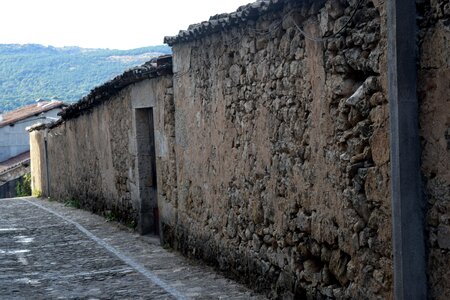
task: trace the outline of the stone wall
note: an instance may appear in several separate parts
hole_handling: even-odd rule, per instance
[[[24,184],[24,175],[30,173],[30,166],[28,161],[26,164],[20,165],[4,174],[0,174],[0,198],[10,198],[17,197],[17,192],[16,187],[17,189],[18,184]]]
[[[81,206],[99,213],[110,211],[124,219],[137,220],[137,207],[132,204],[130,191],[135,179],[131,172],[134,161],[128,149],[128,143],[132,141],[131,122],[132,118],[131,111],[131,98],[125,89],[110,101],[100,106],[91,112],[82,115],[77,118],[68,120],[64,123],[48,131],[47,139],[49,160],[48,165],[49,190],[48,195],[53,198],[65,201],[73,199],[79,201]]]
[[[39,195],[48,196],[47,176],[46,153],[45,147],[46,134],[46,130],[34,130],[29,133],[30,143],[30,152],[31,186],[34,195]]]
[[[434,299],[450,299],[450,272],[448,266],[450,266],[450,99],[449,95],[450,87],[450,56],[449,52],[450,38],[450,5],[448,1],[441,0],[437,1],[422,1],[418,8],[422,18],[419,24],[420,30],[419,34],[420,60],[418,89],[421,107],[420,116],[420,121],[422,141],[422,170],[426,181],[425,186],[425,192],[428,203],[427,219],[429,238],[429,258],[428,262],[430,295]]]
[[[14,158],[0,164],[0,198],[10,198],[17,197],[17,193],[16,189],[19,184],[23,184],[24,180],[24,176],[30,173],[30,161],[27,153],[25,153],[20,156]]]
[[[386,97],[386,34],[384,8],[378,1],[364,1],[346,28],[337,34],[353,14],[358,1],[272,1],[276,4],[255,3],[263,13],[254,13],[253,6],[241,12],[242,19],[218,15],[209,25],[202,24],[166,41],[173,43],[178,204],[178,219],[174,239],[166,241],[187,254],[205,259],[234,274],[263,290],[271,290],[271,296],[300,297],[306,295],[313,297],[390,298],[392,291],[392,274],[389,175],[388,109]],[[303,29],[310,36],[332,36],[323,43],[306,39],[296,26]],[[214,27],[226,28],[215,32]]]
[[[31,132],[33,191],[40,190],[44,195],[60,201],[75,200],[84,208],[100,214],[104,214],[117,219],[131,226],[138,226],[140,231],[146,231],[141,224],[153,218],[151,208],[156,207],[156,198],[144,193],[146,185],[142,180],[151,170],[144,170],[142,162],[145,158],[138,146],[139,136],[144,133],[135,131],[141,123],[137,118],[139,109],[147,110],[153,109],[159,193],[158,200],[165,204],[161,206],[166,209],[172,200],[173,188],[166,187],[171,183],[170,176],[174,158],[169,143],[173,137],[173,97],[171,76],[163,76],[145,80],[129,85],[93,108],[83,108],[61,122],[45,128],[39,128]],[[45,153],[44,142],[47,138],[49,192],[46,187]],[[167,210],[163,209],[162,214],[166,215]],[[145,133],[150,137],[150,130]],[[152,207],[147,206],[150,202]]]
[[[19,178],[14,179],[7,182],[1,185],[0,186],[0,199],[5,198],[10,198],[17,197],[17,195],[16,188],[18,184],[22,184],[23,182],[23,177],[19,177]]]
[[[387,37],[385,0],[326,0],[317,1],[271,0],[252,3],[231,14],[219,15],[165,40],[174,47],[173,77],[168,72],[161,74],[150,65],[131,71],[95,90],[85,98],[63,111],[62,121],[31,133],[33,187],[59,200],[77,199],[85,207],[100,213],[109,213],[130,224],[137,224],[140,231],[157,230],[156,201],[160,219],[162,242],[190,256],[203,259],[273,297],[289,299],[317,298],[388,299],[393,297],[391,226],[389,115],[387,99]],[[443,0],[417,1],[419,17],[419,93],[422,142],[422,167],[428,204],[427,226],[429,241],[429,285],[432,298],[449,299],[450,177],[449,57],[448,52],[450,6]],[[46,180],[44,139],[48,142],[49,176]],[[155,147],[157,183],[151,153],[152,143]]]

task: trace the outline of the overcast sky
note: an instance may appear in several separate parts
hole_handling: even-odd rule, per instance
[[[0,0],[0,44],[16,43],[20,44],[33,43],[56,46],[77,46],[91,48],[104,48],[127,49],[162,44],[164,36],[177,34],[179,30],[186,29],[191,24],[207,20],[209,16],[221,13],[234,11],[240,6],[254,1],[251,0],[109,0]]]

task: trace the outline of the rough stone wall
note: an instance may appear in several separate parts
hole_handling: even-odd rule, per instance
[[[176,163],[174,147],[175,132],[174,121],[174,112],[172,80],[172,76],[167,76],[140,83],[131,89],[132,109],[153,108],[154,134],[156,161],[157,191],[157,199],[160,219],[165,224],[173,224],[176,220],[175,210],[176,206]],[[132,144],[134,148],[132,152],[138,158],[134,173],[139,175],[141,182],[152,177],[146,177],[146,172],[150,172],[150,167],[140,163],[140,149],[135,138]],[[131,196],[141,202],[146,197],[145,188],[145,182],[141,187],[137,186],[134,190],[138,194]],[[134,130],[138,130],[141,121],[136,114],[133,116]],[[146,147],[145,143],[148,143],[148,137],[143,139],[145,145],[139,145]],[[144,214],[142,217],[148,218]],[[133,133],[135,136],[140,134]],[[142,189],[144,186],[144,193]]]
[[[220,14],[211,22],[184,32],[180,40],[174,39],[174,77],[166,76],[137,83],[133,70],[125,74],[132,79],[117,86],[114,81],[99,90],[100,95],[116,94],[108,101],[98,103],[95,94],[66,111],[67,119],[48,131],[50,182],[50,196],[63,200],[75,197],[85,207],[98,212],[110,211],[124,221],[139,221],[145,189],[142,182],[145,178],[139,161],[140,149],[136,130],[141,124],[136,110],[154,107],[158,200],[164,242],[189,255],[207,260],[277,298],[392,298],[392,275],[389,140],[386,53],[386,18],[384,0],[364,0],[346,27],[359,0],[317,1],[274,0],[254,3],[251,10],[236,13],[232,19]],[[423,139],[422,167],[428,204],[427,225],[429,236],[429,278],[431,298],[449,299],[450,175],[449,57],[448,53],[450,5],[443,0],[418,1],[420,34],[419,39],[419,89],[421,132]],[[44,129],[31,133],[32,154],[35,143],[40,156],[33,172],[33,188],[45,191],[45,161],[43,149]],[[300,28],[310,37],[331,36],[321,43],[306,37]],[[265,13],[256,11],[265,3],[273,4]],[[247,20],[237,26],[238,19],[247,14]],[[149,64],[147,72],[158,72]],[[200,39],[191,38],[204,30]]]
[[[16,188],[18,184],[23,184],[23,177],[19,177],[5,183],[1,185],[0,186],[0,199],[5,198],[10,198],[17,197]]]
[[[68,120],[57,127],[49,130],[48,135],[48,158],[50,189],[49,194],[52,198],[64,201],[72,199],[79,201],[82,207],[101,213],[108,211],[114,213],[127,221],[137,219],[137,208],[132,205],[130,190],[134,180],[132,169],[134,162],[129,150],[128,143],[133,139],[131,122],[132,116],[129,90],[125,89],[110,101],[76,118]]]
[[[421,1],[419,12],[422,17],[419,23],[420,30],[419,43],[420,52],[418,89],[420,105],[420,121],[422,141],[422,169],[425,180],[425,192],[428,203],[427,219],[429,239],[429,251],[428,272],[431,299],[450,299],[450,293],[450,150],[450,22],[450,4],[443,0],[434,0],[432,1]]]
[[[107,213],[130,225],[138,225],[142,202],[148,199],[141,199],[139,182],[138,155],[136,131],[136,122],[134,109],[154,107],[156,149],[159,193],[158,200],[164,208],[163,212],[169,210],[167,203],[171,204],[175,188],[170,185],[176,181],[169,176],[175,176],[175,161],[172,141],[174,136],[173,115],[173,100],[172,81],[170,76],[146,80],[130,85],[122,90],[115,96],[89,110],[84,110],[75,117],[65,120],[53,128],[31,131],[32,148],[36,145],[40,148],[32,151],[32,164],[36,160],[40,160],[33,169],[32,173],[34,189],[46,190],[43,139],[47,130],[50,192],[44,194],[60,201],[73,200],[79,201],[82,207],[101,214]]]
[[[388,120],[385,66],[386,36],[384,8],[382,1],[364,1],[347,28],[340,34],[322,43],[306,39],[295,26],[294,21],[311,36],[321,36],[336,33],[350,17],[358,1],[322,1],[311,3],[307,1],[281,1],[281,10],[262,15],[256,20],[196,40],[174,44],[174,80],[178,198],[177,228],[164,227],[175,233],[175,239],[166,241],[185,253],[205,259],[243,278],[260,289],[270,289],[271,296],[284,297],[388,298],[392,297],[391,223],[390,218]],[[281,26],[274,26],[283,18]]]
[[[35,195],[39,195],[40,194],[44,196],[48,195],[46,182],[47,182],[46,166],[45,149],[44,141],[45,137],[45,131],[36,131],[38,130],[30,132],[30,152],[31,186],[32,190]]]
[[[26,160],[16,165],[7,170],[0,173],[0,184],[2,184],[11,180],[17,179],[22,177],[28,173],[30,173],[30,162]]]
[[[24,175],[30,173],[30,165],[28,161],[11,169],[6,172],[0,174],[0,198],[10,198],[17,197],[17,193],[16,188],[18,184],[23,184],[24,179]]]

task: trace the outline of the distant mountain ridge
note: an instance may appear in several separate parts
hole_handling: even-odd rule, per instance
[[[34,102],[37,99],[57,99],[69,102],[77,101],[85,95],[93,88],[121,73],[127,69],[144,63],[157,56],[171,53],[171,48],[164,45],[147,47],[128,50],[100,49],[94,49],[75,47],[56,47],[33,44],[20,45],[16,44],[0,44],[0,111],[9,111]]]

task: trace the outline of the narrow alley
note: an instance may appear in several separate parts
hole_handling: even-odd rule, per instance
[[[158,240],[152,237],[140,236],[127,228],[114,222],[108,222],[103,218],[85,211],[65,206],[61,203],[38,199],[31,198],[0,199],[0,299],[199,299],[262,299],[263,297],[232,281],[218,274],[211,268],[199,264],[161,247]]]

